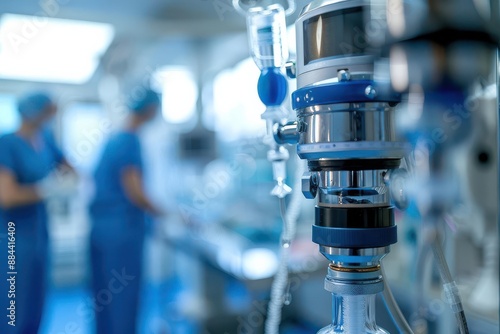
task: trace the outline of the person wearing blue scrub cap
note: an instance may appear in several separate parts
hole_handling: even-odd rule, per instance
[[[0,324],[0,333],[32,334],[38,332],[42,314],[47,283],[48,251],[48,238],[47,227],[48,215],[45,203],[48,195],[47,187],[41,187],[56,169],[63,175],[62,170],[73,172],[52,137],[44,131],[45,126],[55,115],[58,108],[49,94],[42,92],[31,92],[18,99],[18,111],[21,118],[21,125],[17,131],[0,137],[0,229],[0,253],[4,259],[0,263],[0,307],[5,313]],[[15,280],[15,294],[7,294],[11,287]],[[7,255],[11,255],[11,264],[7,260]],[[8,285],[7,278],[13,278]],[[54,183],[50,188],[56,188]]]
[[[54,106],[54,104],[51,98],[47,93],[41,92],[36,92],[27,95],[21,98],[18,103],[18,111],[22,119],[31,121],[35,121],[48,109]],[[54,113],[54,110],[50,111]]]
[[[92,272],[92,285],[93,297],[96,301],[95,310],[96,334],[130,334],[138,332],[136,325],[139,302],[143,248],[146,229],[146,215],[159,216],[164,215],[148,198],[143,189],[143,161],[141,155],[141,148],[138,131],[143,125],[154,118],[160,106],[160,96],[150,89],[143,88],[132,93],[127,103],[130,112],[128,122],[124,129],[112,135],[106,144],[94,173],[95,194],[89,208],[92,225],[90,241]],[[111,295],[104,294],[109,290]]]
[[[159,94],[154,91],[150,89],[139,89],[131,94],[128,99],[128,107],[132,113],[138,115],[145,114],[151,111],[150,106],[157,109],[161,103]]]

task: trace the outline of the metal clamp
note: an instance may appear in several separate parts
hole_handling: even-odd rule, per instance
[[[275,141],[279,144],[298,144],[300,136],[298,129],[298,125],[296,121],[292,121],[284,125],[276,124],[274,126],[274,135]]]
[[[313,199],[316,197],[318,186],[318,178],[316,173],[314,173],[306,172],[302,177],[302,192],[307,199]]]

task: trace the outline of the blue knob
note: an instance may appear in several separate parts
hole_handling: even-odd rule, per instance
[[[271,67],[262,69],[258,82],[258,94],[262,102],[267,106],[278,106],[282,104],[286,97],[287,91],[287,80],[278,67]]]

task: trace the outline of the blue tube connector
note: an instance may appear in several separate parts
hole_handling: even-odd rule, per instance
[[[278,67],[267,67],[262,70],[258,82],[258,94],[260,99],[267,107],[278,106],[282,104],[286,97],[288,86],[287,79]]]

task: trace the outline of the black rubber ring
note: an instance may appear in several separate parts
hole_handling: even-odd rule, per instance
[[[360,208],[352,207],[348,208],[326,207],[316,206],[315,215],[315,225],[323,227],[344,228],[378,228],[394,226],[394,207],[368,207]]]

